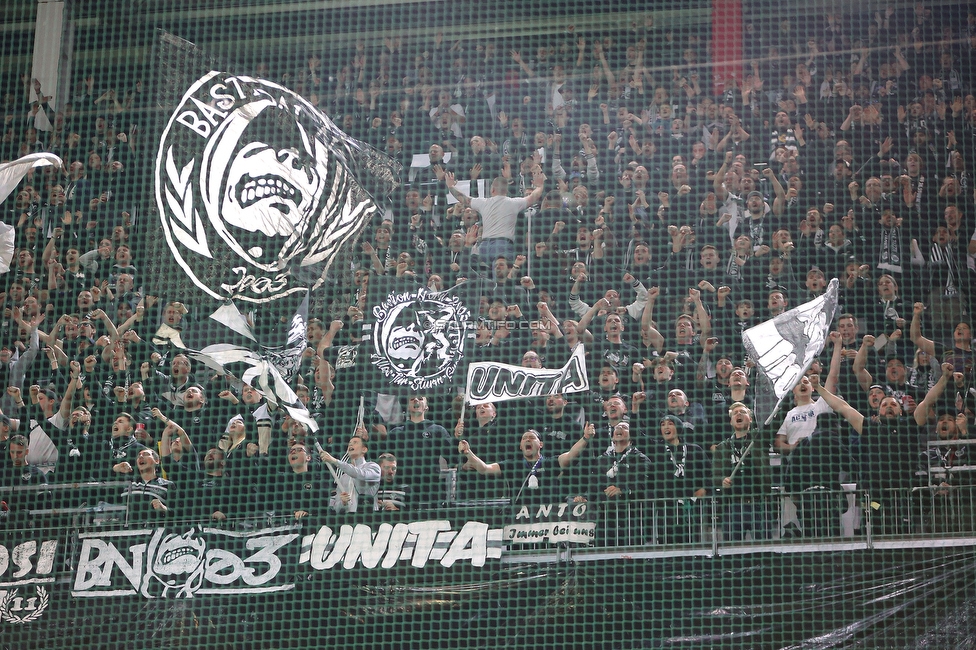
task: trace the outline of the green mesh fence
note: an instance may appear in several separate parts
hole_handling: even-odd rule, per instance
[[[970,429],[976,412],[970,285],[976,269],[974,53],[976,14],[964,3],[570,3],[226,1],[7,1],[0,9],[0,78],[4,118],[0,162],[0,648],[920,648],[973,646],[974,522]]]

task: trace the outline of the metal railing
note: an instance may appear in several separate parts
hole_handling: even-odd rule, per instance
[[[961,482],[968,483],[974,483],[976,478],[976,458],[972,455],[976,453],[976,440],[929,440],[927,444],[928,465],[927,470],[929,486],[937,486],[946,482],[953,484]]]
[[[900,538],[976,537],[976,485],[944,485],[937,483],[905,490],[887,490],[871,496],[853,489],[841,490],[814,489],[799,493],[778,492],[747,498],[716,496],[692,499],[651,499],[588,503],[586,519],[597,523],[593,547],[602,548],[644,546],[717,548],[733,545],[801,543],[855,540],[866,541]],[[101,501],[77,504],[77,494],[117,493],[128,485],[127,481],[0,488],[0,496],[4,501],[32,493],[45,495],[47,507],[0,513],[0,531],[32,528],[87,529],[102,527],[123,528],[147,523],[131,521],[127,505]],[[501,527],[513,523],[518,508],[493,499],[490,503],[443,504],[430,508],[343,516],[342,522],[362,522],[423,519],[438,516],[455,520],[480,519]],[[288,520],[287,513],[269,513],[260,521],[216,523],[212,521],[192,521],[176,515],[164,524],[259,525]]]
[[[810,538],[840,537],[842,533],[842,517],[847,509],[847,492],[818,492],[809,494],[756,496],[747,498],[710,497],[694,499],[652,499],[598,504],[599,519],[597,545],[616,546],[652,546],[695,545],[716,547],[720,545],[792,540]]]

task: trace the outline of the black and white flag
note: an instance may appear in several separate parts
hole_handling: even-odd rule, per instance
[[[334,261],[339,249],[357,236],[363,226],[378,214],[385,198],[396,186],[397,164],[366,144],[348,136],[310,102],[289,89],[266,80],[212,70],[191,81],[176,106],[166,106],[171,115],[162,132],[154,166],[154,181],[161,236],[169,246],[169,254],[195,288],[214,300],[230,300],[249,307],[275,303],[287,296],[304,296]]]
[[[749,356],[753,359],[759,372],[759,381],[756,390],[755,418],[768,424],[778,409],[783,398],[789,394],[806,372],[824,347],[837,305],[838,280],[834,278],[823,295],[762,323],[743,332],[743,343]]]
[[[62,167],[62,160],[54,154],[41,152],[27,155],[11,162],[0,163],[0,204],[4,201],[13,191],[25,175],[32,169],[50,165]],[[10,271],[15,249],[15,225],[0,222],[0,274]]]
[[[152,167],[158,222],[149,235],[145,289],[168,300],[178,296],[193,316],[169,343],[188,349],[210,367],[233,374],[264,393],[270,403],[281,403],[310,426],[314,424],[288,384],[299,370],[306,343],[310,293],[320,287],[340,252],[377,215],[398,183],[400,165],[369,145],[345,134],[314,104],[288,88],[268,80],[223,71],[202,49],[173,35],[160,31],[154,42],[155,118],[149,128],[149,142],[158,142]]]
[[[463,379],[466,360],[474,344],[474,327],[472,314],[477,308],[479,289],[476,283],[466,282],[438,292],[397,278],[377,278],[369,285],[368,308],[363,325],[363,345],[374,370],[365,382],[367,388],[383,393],[404,394],[452,386],[455,376]]]
[[[586,369],[584,350],[583,345],[577,345],[567,364],[561,368],[552,370],[529,368],[513,365],[489,362],[471,363],[468,368],[466,402],[471,405],[550,395],[589,391],[589,381]]]

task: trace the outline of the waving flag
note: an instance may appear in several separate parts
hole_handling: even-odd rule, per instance
[[[51,165],[62,166],[62,160],[54,154],[41,152],[27,155],[14,161],[0,164],[0,202],[4,201],[16,187],[23,177],[33,168]],[[15,232],[15,225],[0,223],[0,273],[9,272],[14,252]]]
[[[824,294],[812,300],[743,332],[743,344],[759,370],[759,384],[756,388],[755,418],[768,424],[778,409],[783,398],[791,392],[823,349],[837,306],[838,280],[833,278]]]
[[[193,357],[262,391],[270,403],[281,403],[296,418],[314,426],[289,384],[298,372],[307,343],[305,334],[310,294],[324,284],[326,273],[345,248],[377,214],[399,182],[400,165],[369,145],[347,136],[314,104],[287,87],[265,79],[225,71],[199,47],[174,35],[158,32],[152,56],[156,63],[154,116],[146,137],[154,144],[153,182],[158,221],[150,236],[145,274],[147,291],[159,296],[178,296],[195,318],[181,330],[160,328],[155,339],[161,344],[187,348]]]
[[[62,160],[53,153],[41,152],[27,155],[13,161],[0,164],[0,202],[6,199],[24,176],[33,168],[51,165],[62,166]]]

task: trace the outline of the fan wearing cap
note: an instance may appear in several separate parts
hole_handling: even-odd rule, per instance
[[[828,284],[827,276],[821,268],[817,267],[813,267],[806,273],[806,277],[804,283],[805,292],[801,292],[801,297],[797,302],[804,303],[824,295]],[[841,277],[844,275],[844,263],[839,263],[837,269],[830,272],[830,278]],[[831,227],[830,233],[836,232],[836,225]],[[850,260],[849,256],[842,261]],[[829,244],[826,249],[831,250]]]
[[[468,441],[462,439],[458,444],[458,453],[468,456],[464,466],[483,475],[499,476],[507,483],[512,503],[548,503],[561,500],[564,495],[559,479],[562,469],[570,466],[581,454],[595,434],[595,427],[590,422],[584,426],[582,437],[574,444],[570,450],[558,456],[546,456],[542,454],[544,443],[540,434],[535,429],[528,429],[522,434],[520,442],[521,458],[513,459],[487,464],[472,451]]]

